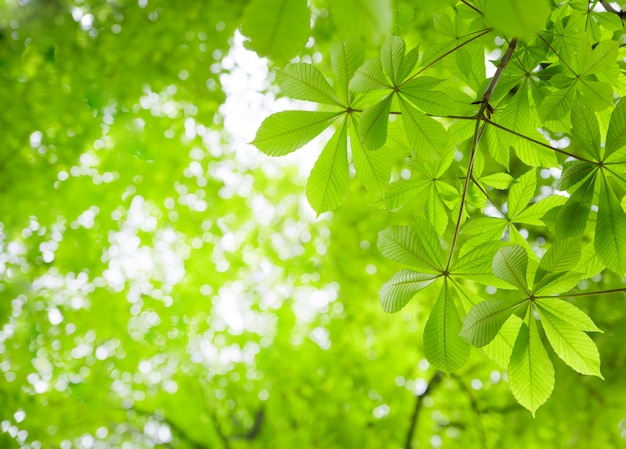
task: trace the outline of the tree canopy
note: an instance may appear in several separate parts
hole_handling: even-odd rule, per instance
[[[236,0],[184,1],[0,0],[0,130],[0,446],[10,448],[381,448],[618,447],[626,436],[625,390],[622,379],[626,253],[626,102],[624,2],[528,0]]]

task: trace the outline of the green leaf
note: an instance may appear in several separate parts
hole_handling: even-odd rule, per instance
[[[402,180],[389,184],[386,190],[383,198],[380,203],[382,207],[389,210],[396,209],[402,206],[419,192],[431,184],[431,180],[417,179],[411,179],[407,180]],[[378,152],[369,152],[372,154]]]
[[[442,273],[443,257],[442,252],[440,247],[438,237],[431,225],[423,218],[418,220],[418,227],[398,226],[392,226],[380,232],[378,238],[378,246],[379,250],[384,257],[397,262],[417,268],[428,273]]]
[[[566,116],[571,110],[575,91],[573,83],[570,87],[559,89],[546,96],[540,105],[539,104],[538,112],[543,121],[556,121]]]
[[[480,177],[480,181],[485,184],[499,190],[507,190],[510,186],[514,179],[509,173],[499,172],[488,175]]]
[[[534,291],[536,295],[548,296],[549,295],[559,294],[568,291],[577,286],[581,279],[587,276],[580,273],[574,272],[559,273],[548,273],[542,276],[539,282],[534,287]]]
[[[369,150],[375,150],[381,147],[386,142],[387,136],[387,129],[389,118],[389,111],[393,95],[389,95],[380,102],[362,112],[360,116],[359,125],[359,136],[364,147]]]
[[[384,148],[377,151],[367,151],[362,147],[354,125],[350,129],[350,145],[355,169],[357,176],[367,190],[383,195],[388,186],[391,172],[391,161],[387,153]],[[356,121],[353,115],[353,121]]]
[[[578,69],[578,73],[581,77],[587,75],[605,72],[616,66],[618,57],[619,42],[611,40],[606,40],[598,43],[590,54],[584,54],[588,52],[580,52],[583,57],[580,61]],[[582,50],[584,50],[588,47],[583,47]]]
[[[592,203],[595,177],[590,177],[575,191],[561,208],[557,217],[556,228],[556,234],[564,238],[576,237],[584,232]]]
[[[438,122],[420,112],[400,95],[400,107],[402,114],[402,118],[407,137],[412,146],[416,149],[418,156],[424,158],[442,158],[448,147],[448,136],[443,126]]]
[[[392,82],[395,87],[403,80],[399,78],[399,73],[403,64],[406,48],[404,40],[398,36],[391,35],[385,42],[382,47],[380,57],[382,65],[383,71]]]
[[[411,73],[414,69],[416,65],[419,58],[419,47],[415,47],[406,54],[398,72],[398,80],[405,80]]]
[[[341,38],[346,38],[365,39],[378,45],[382,39],[390,34],[392,25],[392,19],[391,0],[343,0],[329,3],[330,17],[334,22],[337,32]]]
[[[414,19],[416,5],[410,0],[392,0],[392,10],[393,18],[392,33],[396,35],[400,35],[404,32]]]
[[[501,124],[509,129],[524,133],[534,128],[530,107],[528,91],[525,81],[519,88],[502,113],[501,118]]]
[[[602,262],[609,268],[620,275],[626,274],[626,214],[622,208],[620,203],[615,194],[604,178],[600,178],[601,180],[595,238],[595,248]]]
[[[364,56],[364,48],[358,41],[340,41],[332,43],[330,51],[331,63],[334,74],[337,81],[337,87],[339,91],[339,95],[345,106],[351,103],[349,96],[349,84],[357,68],[363,64]]]
[[[566,162],[557,187],[560,190],[566,190],[580,182],[590,174],[593,170],[594,166],[586,162],[577,160]]]
[[[306,186],[306,193],[308,201],[317,214],[331,210],[339,206],[343,201],[347,193],[348,185],[347,132],[347,124],[344,120],[340,130],[337,130],[331,139],[327,143],[312,170]]]
[[[430,77],[418,77],[400,85],[400,92],[403,97],[416,107],[427,113],[437,115],[448,115],[455,106],[452,99],[446,94],[442,92],[423,87],[431,83],[424,83],[423,79],[428,78],[430,81]]]
[[[370,59],[357,69],[349,85],[350,89],[356,92],[366,92],[374,90],[391,89],[392,87],[386,79],[379,59]]]
[[[598,122],[594,112],[588,107],[583,97],[579,96],[575,106],[572,110],[571,116],[572,126],[572,135],[576,140],[594,159],[599,161],[601,157],[601,137]]]
[[[435,274],[431,274],[419,273],[412,270],[403,269],[398,272],[388,281],[381,287],[379,293],[381,305],[384,311],[390,313],[395,313],[401,309],[420,291],[427,287],[441,275]]]
[[[258,149],[271,156],[281,156],[292,152],[306,144],[318,135],[332,123],[341,114],[336,112],[298,111],[283,111],[268,116],[262,123],[256,134],[255,138],[251,143],[257,147]]]
[[[459,335],[461,328],[461,321],[453,298],[446,282],[443,286],[439,296],[432,310],[424,329],[424,353],[426,357],[433,366],[447,373],[454,372],[465,364],[469,356],[470,347]]]
[[[559,195],[553,195],[545,198],[530,206],[522,211],[517,215],[516,215],[514,220],[516,223],[520,223],[537,226],[546,226],[542,219],[549,211],[556,207],[561,206],[566,203],[567,198]]]
[[[278,81],[280,85],[282,93],[292,98],[302,100],[335,105],[340,105],[340,101],[325,78],[317,68],[310,64],[300,63],[288,64],[282,71],[278,73]]]
[[[539,31],[543,28],[551,10],[549,2],[546,0],[492,0],[485,2],[483,11],[488,22],[499,31],[508,36],[512,36],[530,39]]]
[[[534,317],[529,313],[528,324],[524,322],[521,327],[512,352],[509,367],[509,378],[511,390],[517,401],[534,415],[536,411],[551,395],[554,387],[554,368],[540,338]]]
[[[577,329],[567,322],[554,315],[549,311],[541,308],[540,304],[537,304],[539,313],[544,330],[550,344],[558,356],[568,365],[576,371],[582,374],[593,375],[603,378],[600,369],[600,357],[596,346],[589,336],[583,332]]]
[[[508,216],[512,218],[516,217],[521,212],[522,212],[533,196],[537,185],[536,173],[534,169],[532,169],[527,172],[518,178],[516,182],[514,182],[509,191],[508,202]]]
[[[526,279],[526,275],[528,266],[528,254],[524,248],[518,245],[510,245],[502,248],[495,255],[492,266],[494,274],[499,278],[515,286],[523,291],[528,292],[528,288]]]
[[[310,14],[306,0],[252,0],[245,9],[242,21],[242,33],[251,39],[246,43],[246,47],[255,51],[260,55],[283,60],[291,58],[304,48],[310,33]]]
[[[614,102],[613,88],[607,82],[600,82],[582,78],[578,84],[579,93],[585,100],[590,109],[594,111],[602,111],[613,106]]]
[[[581,256],[581,245],[579,240],[575,239],[564,239],[555,241],[551,247],[547,251],[542,258],[539,267],[544,272],[564,272],[569,271],[575,268],[579,261]]]
[[[463,324],[460,334],[469,344],[479,347],[484,346],[493,340],[501,328],[510,316],[525,303],[527,303],[527,299],[517,299],[499,300],[487,300],[478,304],[471,309],[465,318]]]
[[[609,124],[604,152],[604,159],[608,162],[615,162],[610,157],[611,154],[622,147],[626,146],[626,101],[619,101],[612,113]]]
[[[494,339],[488,344],[481,349],[486,355],[503,369],[507,369],[513,349],[522,321],[518,316],[512,315],[504,324]]]
[[[537,306],[546,311],[547,311],[572,325],[576,329],[583,331],[596,332],[602,332],[602,330],[598,328],[589,316],[568,301],[562,299],[552,298],[538,298],[536,301]]]
[[[438,235],[442,236],[444,233],[448,223],[448,217],[445,206],[436,187],[438,183],[434,183],[429,190],[425,206],[425,215],[429,222],[432,224]]]

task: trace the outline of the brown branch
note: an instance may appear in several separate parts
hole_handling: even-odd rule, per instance
[[[461,3],[465,4],[467,6],[476,12],[481,15],[483,15],[482,11],[481,11],[473,5],[469,3],[469,2],[465,0],[461,0]]]
[[[614,9],[610,3],[606,0],[600,0],[600,3],[604,8],[607,12],[614,13],[619,16],[622,20],[626,17],[626,11],[622,10],[617,11],[619,10]]]
[[[481,125],[481,121],[486,120],[485,112],[491,110],[491,106],[489,105],[489,101],[517,45],[517,38],[513,38],[510,42],[500,62],[492,79],[484,92],[480,102],[480,107],[476,115],[476,124],[470,153],[470,157],[465,180],[461,197],[461,202],[450,249],[446,269],[447,272],[450,268],[454,252],[457,242],[466,202],[470,181],[473,175],[473,170],[476,152],[486,126],[486,122]]]
[[[443,377],[442,373],[439,371],[434,374],[432,378],[428,381],[428,385],[423,394],[417,396],[414,409],[411,416],[410,420],[409,427],[406,437],[405,444],[405,449],[412,449],[412,441],[415,430],[417,426],[420,411],[423,403],[423,399],[439,384]]]

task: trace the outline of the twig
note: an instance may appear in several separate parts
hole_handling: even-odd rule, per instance
[[[482,11],[481,11],[473,5],[469,3],[469,2],[465,0],[461,0],[461,2],[476,12],[481,15],[483,15]]]
[[[492,79],[484,92],[480,102],[480,107],[476,115],[476,124],[470,154],[470,158],[461,198],[461,202],[450,249],[446,269],[447,272],[450,268],[459,233],[465,207],[466,200],[470,182],[473,174],[473,170],[476,152],[486,126],[486,122],[481,125],[481,121],[486,120],[485,111],[489,111],[491,108],[489,101],[517,45],[517,38],[513,38],[510,42],[500,62]]]
[[[423,398],[427,396],[439,383],[443,379],[442,373],[439,371],[435,373],[428,383],[428,385],[423,394],[417,396],[414,409],[410,419],[409,427],[406,438],[405,443],[405,449],[412,449],[412,441],[414,433],[418,423],[419,413],[423,403]]]

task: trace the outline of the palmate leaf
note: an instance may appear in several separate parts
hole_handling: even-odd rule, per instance
[[[448,287],[448,283],[444,282],[442,289],[429,317],[424,329],[424,353],[429,362],[435,367],[447,373],[455,371],[464,365],[468,358],[470,347],[459,335],[461,328],[461,321],[452,294],[452,290]]]
[[[499,190],[507,190],[510,186],[514,180],[514,179],[510,174],[502,172],[497,173],[493,173],[485,176],[481,176],[479,180],[484,184]]]
[[[495,275],[499,278],[507,282],[523,291],[528,292],[526,277],[528,266],[528,253],[521,245],[510,245],[502,248],[497,252],[493,260],[492,268]]]
[[[388,186],[391,172],[391,161],[387,153],[384,148],[377,151],[367,151],[361,145],[359,137],[356,131],[356,118],[352,116],[353,126],[350,127],[350,146],[357,177],[365,187],[368,190],[378,194],[383,195]]]
[[[579,83],[577,83],[579,93],[585,100],[590,109],[594,111],[602,111],[613,106],[614,102],[613,89],[608,83],[591,80],[585,78],[581,78]]]
[[[560,190],[566,190],[580,182],[590,174],[595,167],[587,162],[575,160],[576,161],[569,161],[564,164],[564,168],[557,188]]]
[[[542,218],[551,210],[556,207],[561,206],[567,201],[567,198],[559,195],[554,195],[542,199],[523,210],[515,216],[515,222],[518,223],[527,224],[537,226],[544,226],[545,224]]]
[[[310,30],[310,14],[306,0],[252,0],[245,9],[242,21],[242,33],[251,39],[245,45],[262,56],[267,56],[278,59],[288,59],[296,55],[304,46],[309,36]]]
[[[626,101],[621,100],[616,106],[612,113],[609,124],[603,158],[608,162],[616,162],[610,156],[617,150],[625,146],[626,146]]]
[[[402,118],[407,137],[410,143],[416,150],[419,156],[423,158],[441,158],[448,148],[448,136],[443,126],[438,122],[419,111],[400,95],[400,107],[402,114]]]
[[[277,79],[283,94],[292,98],[302,100],[335,105],[340,105],[340,101],[330,85],[319,70],[311,64],[298,63],[288,64],[283,70],[278,73]]]
[[[388,281],[381,287],[379,293],[381,305],[384,311],[390,313],[395,313],[401,309],[420,291],[427,287],[439,277],[439,274],[431,274],[421,273],[411,270],[403,269],[398,272]]]
[[[548,0],[530,0],[522,2],[517,0],[501,0],[499,1],[486,1],[484,7],[484,13],[487,21],[499,31],[511,36],[517,36],[530,39],[539,31],[543,28],[551,10]]]
[[[592,203],[595,181],[595,177],[589,177],[570,197],[561,208],[557,217],[556,228],[556,234],[565,238],[576,237],[584,232]]]
[[[500,123],[507,128],[524,133],[535,128],[532,118],[527,87],[526,82],[523,82],[519,87],[512,99],[511,99],[502,113]]]
[[[578,330],[592,332],[602,332],[602,330],[598,328],[589,316],[568,301],[562,299],[552,298],[538,298],[536,301],[537,306],[546,311],[547,311],[565,321]]]
[[[348,184],[347,131],[347,121],[344,121],[340,127],[326,145],[314,166],[307,182],[306,191],[307,198],[311,206],[318,215],[322,213],[333,209],[339,206],[347,194]]]
[[[416,5],[410,0],[392,0],[392,10],[393,18],[392,33],[396,35],[401,35],[414,19]]]
[[[365,110],[361,114],[359,122],[359,136],[364,147],[369,150],[375,150],[381,147],[387,141],[387,130],[389,118],[389,111],[393,95],[389,95],[380,102]]]
[[[318,135],[332,123],[341,114],[336,112],[302,111],[283,111],[271,115],[264,120],[257,132],[255,138],[251,143],[257,147],[258,149],[271,156],[281,156],[292,152],[306,144]]]
[[[572,104],[575,96],[575,88],[573,83],[571,86],[557,90],[548,95],[539,106],[538,110],[539,114],[543,121],[556,121],[566,116],[568,112],[570,112],[572,108]]]
[[[563,272],[559,273],[548,273],[542,276],[541,280],[534,285],[534,294],[547,296],[550,295],[559,294],[568,291],[577,286],[581,279],[587,276],[577,272]]]
[[[429,190],[424,210],[425,216],[433,226],[439,236],[443,235],[446,229],[448,222],[448,217],[445,205],[441,198],[441,195],[437,188],[437,183],[432,183],[431,187]]]
[[[551,346],[559,357],[568,365],[576,371],[582,374],[593,375],[603,378],[600,369],[600,357],[596,346],[589,336],[562,319],[541,307],[540,303],[537,303],[537,307],[545,333]]]
[[[430,90],[442,81],[434,79],[434,83],[432,82],[433,78],[429,77],[418,77],[404,83],[400,87],[400,92],[404,98],[411,102],[414,106],[427,113],[438,115],[445,115],[450,114],[450,111],[454,111],[455,106],[453,100],[442,91]]]
[[[503,369],[507,369],[509,364],[514,345],[523,321],[517,315],[511,315],[501,328],[494,339],[489,343],[483,347],[481,349],[486,355]]]
[[[581,146],[596,160],[600,160],[601,156],[601,137],[598,122],[594,112],[588,106],[583,97],[579,96],[573,109],[571,114],[572,128],[572,135]]]
[[[579,50],[575,53],[577,63],[575,68],[581,77],[587,75],[605,72],[616,66],[618,57],[618,51],[619,43],[611,40],[604,40],[596,44],[593,49],[589,46],[581,46]]]
[[[365,92],[384,89],[392,89],[392,87],[387,80],[385,76],[379,59],[370,59],[358,68],[350,82],[349,87],[352,90],[356,92]]]
[[[554,387],[554,368],[544,347],[537,329],[537,325],[532,313],[528,313],[525,321],[520,328],[511,356],[509,367],[509,378],[511,390],[517,401],[534,415],[536,411],[551,395]]]
[[[595,241],[595,248],[601,260],[608,268],[621,275],[626,274],[626,214],[622,208],[620,203],[615,194],[605,179],[601,176],[600,181],[600,189],[598,209],[598,218],[596,224]]]
[[[398,36],[391,35],[384,43],[381,49],[380,58],[383,70],[386,75],[392,82],[395,87],[402,81],[399,76],[400,71],[403,64],[406,48],[404,40]]]
[[[488,300],[481,302],[472,308],[464,319],[462,328],[460,334],[468,343],[478,347],[484,346],[492,341],[503,325],[511,315],[523,305],[527,304],[528,300],[516,298],[505,300]]]
[[[443,254],[440,245],[438,236],[430,223],[424,217],[416,217],[416,226],[392,226],[380,232],[378,238],[378,247],[382,255],[388,259],[414,267],[424,272],[437,274],[443,272]]]
[[[531,169],[517,179],[517,181],[513,183],[509,191],[508,202],[508,216],[514,218],[521,212],[522,212],[533,196],[537,185],[536,174],[535,170]]]
[[[349,96],[349,84],[357,68],[363,63],[364,57],[364,48],[358,41],[340,41],[332,43],[330,51],[331,63],[335,78],[337,82],[338,94],[345,106],[351,103]]]
[[[401,179],[388,185],[382,199],[376,204],[379,204],[381,208],[390,210],[398,208],[402,206],[419,192],[427,187],[431,184],[431,180],[419,179],[411,179],[405,180]],[[371,154],[377,154],[381,152],[368,152]]]

